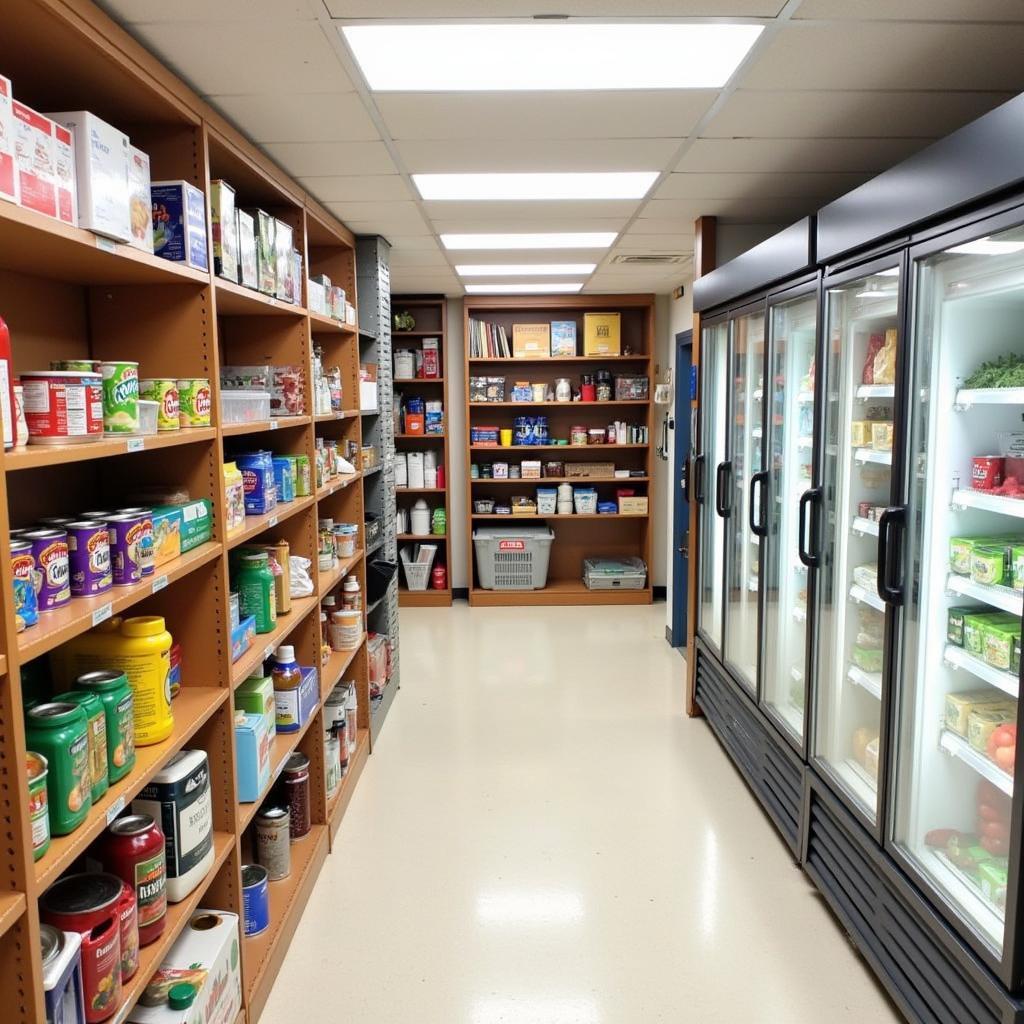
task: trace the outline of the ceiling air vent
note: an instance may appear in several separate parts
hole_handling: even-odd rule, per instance
[[[640,265],[644,266],[651,265],[674,265],[686,262],[690,256],[686,254],[621,254],[613,257],[612,263],[617,264]]]

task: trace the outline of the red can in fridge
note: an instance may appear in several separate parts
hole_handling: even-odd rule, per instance
[[[101,860],[105,870],[119,877],[134,889],[137,907],[138,943],[143,947],[154,941],[164,932],[167,908],[165,836],[156,821],[149,814],[131,814],[118,819],[110,827],[104,838],[101,851]]]
[[[99,1024],[113,1015],[120,1005],[122,996],[121,955],[121,905],[125,887],[121,879],[110,874],[75,874],[61,878],[43,894],[39,902],[41,919],[63,931],[76,932],[82,936],[81,960],[85,1016],[88,1024]]]
[[[1002,485],[1004,477],[1005,459],[1001,456],[974,456],[972,460],[972,488],[979,490],[992,490]]]

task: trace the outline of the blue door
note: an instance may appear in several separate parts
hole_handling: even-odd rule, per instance
[[[673,647],[684,646],[687,634],[687,605],[689,581],[688,550],[690,519],[688,486],[692,452],[692,408],[691,401],[695,396],[696,377],[692,372],[692,330],[676,334],[674,421],[674,454],[671,486],[673,497],[672,547],[673,551],[672,576],[672,613],[670,642]]]

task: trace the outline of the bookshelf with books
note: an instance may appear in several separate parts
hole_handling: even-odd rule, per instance
[[[589,589],[583,581],[584,558],[637,558],[649,571],[652,536],[652,417],[654,302],[652,295],[524,296],[468,296],[464,301],[467,502],[465,515],[471,604],[487,606],[649,603],[653,599],[649,574],[639,589]],[[484,588],[474,545],[474,528],[547,526],[553,535],[545,587],[533,590]]]
[[[396,495],[399,522],[406,526],[399,530],[399,606],[425,607],[450,606],[452,601],[449,548],[450,520],[448,494],[449,466],[449,411],[446,398],[447,333],[447,306],[445,296],[392,295],[394,388],[398,421],[396,425]],[[410,558],[431,556],[420,547],[428,545],[437,548],[425,578],[411,578],[400,555],[404,550]],[[413,535],[413,509],[421,502],[428,507],[430,535]],[[444,569],[443,581],[435,571],[441,565]],[[422,577],[423,569],[412,569],[412,573]]]

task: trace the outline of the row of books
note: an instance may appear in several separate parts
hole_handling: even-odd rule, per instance
[[[512,354],[505,329],[500,325],[474,319],[469,319],[470,337],[469,341],[471,358],[511,358]]]

